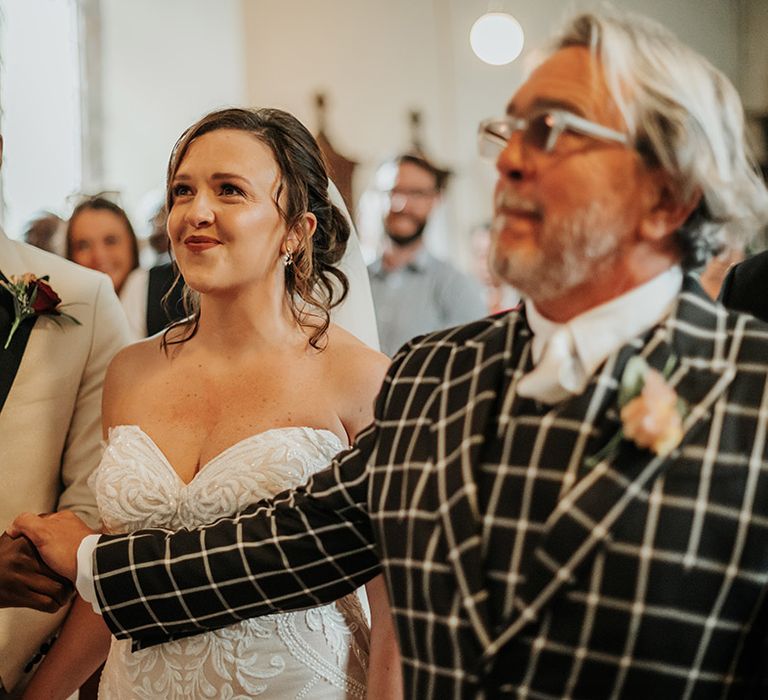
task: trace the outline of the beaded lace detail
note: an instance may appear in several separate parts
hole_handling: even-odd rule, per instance
[[[329,605],[292,613],[269,615],[245,621],[217,630],[177,640],[132,653],[129,640],[113,640],[99,690],[99,698],[221,698],[232,700],[261,696],[280,698],[364,698],[368,651],[368,624],[359,600],[354,594]],[[183,482],[153,440],[136,425],[113,427],[101,463],[88,482],[95,493],[104,527],[110,532],[127,532],[149,527],[195,527],[237,512],[249,504],[305,482],[345,446],[331,431],[299,427],[277,428],[245,438],[209,461],[187,485]]]

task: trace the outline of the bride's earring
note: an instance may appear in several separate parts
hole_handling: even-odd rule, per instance
[[[286,268],[290,267],[293,263],[293,254],[290,248],[286,248],[286,252],[283,257],[283,263]]]

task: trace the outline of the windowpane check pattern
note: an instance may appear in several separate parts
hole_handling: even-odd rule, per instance
[[[693,279],[687,277],[675,312],[662,324],[608,357],[583,394],[549,408],[515,395],[516,382],[531,368],[531,337],[523,313],[513,312],[416,339],[396,355],[376,404],[375,422],[350,449],[303,487],[198,531],[136,533],[126,538],[104,537],[96,551],[96,589],[107,623],[117,636],[145,645],[231,623],[249,616],[328,602],[353,590],[384,568],[402,651],[406,698],[528,698],[532,699],[719,698],[765,697],[768,570],[768,327],[745,315],[730,314],[707,299]],[[682,444],[664,459],[624,441],[617,454],[588,469],[585,464],[618,429],[617,382],[629,357],[639,353],[657,370],[676,359],[670,382],[688,407]]]

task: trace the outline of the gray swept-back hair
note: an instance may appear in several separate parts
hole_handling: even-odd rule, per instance
[[[670,177],[674,193],[682,201],[688,201],[698,190],[702,200],[677,233],[682,265],[685,269],[700,267],[725,244],[725,229],[745,242],[768,221],[768,192],[754,165],[745,142],[743,109],[738,94],[729,80],[705,59],[656,22],[634,14],[604,8],[597,12],[580,14],[570,19],[553,45],[553,50],[574,46],[587,47],[598,58],[611,94],[624,118],[637,150],[651,167],[659,167]]]

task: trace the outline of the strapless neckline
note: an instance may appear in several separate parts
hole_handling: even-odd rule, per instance
[[[254,443],[266,440],[278,433],[288,432],[313,433],[319,436],[323,436],[338,444],[338,451],[343,450],[346,446],[336,433],[328,429],[305,426],[284,426],[272,428],[245,437],[226,448],[214,456],[201,466],[188,482],[183,480],[163,451],[157,444],[152,437],[137,424],[120,424],[109,428],[108,435],[108,440],[120,433],[132,433],[144,442],[160,461],[174,476],[182,488],[190,487],[205,471],[236,451]]]
[[[288,613],[279,613],[242,621],[224,628],[132,652],[130,640],[114,640],[102,678],[99,698],[162,697],[170,700],[203,697],[263,697],[339,700],[365,697],[365,671],[368,653],[367,626],[358,598],[353,594],[331,605]],[[328,466],[336,454],[346,446],[342,438],[327,429],[292,426],[273,428],[245,437],[209,460],[187,484],[182,480],[154,440],[138,425],[113,426],[101,462],[89,479],[106,532],[132,532],[149,528],[172,530],[196,528],[235,514],[305,483]]]

